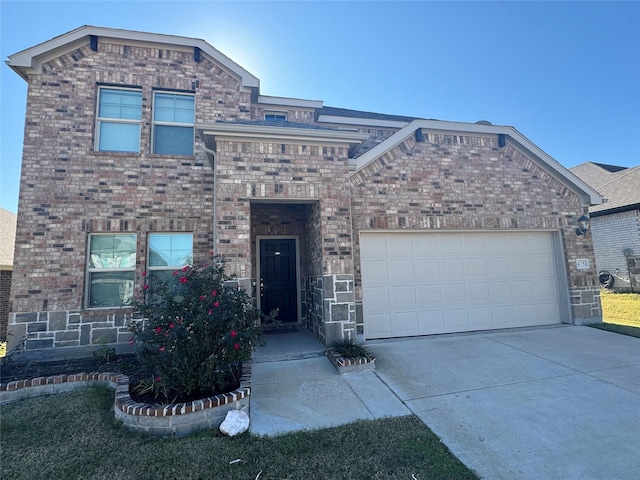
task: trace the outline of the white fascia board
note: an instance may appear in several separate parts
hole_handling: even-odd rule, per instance
[[[86,37],[92,35],[106,39],[147,44],[164,45],[171,47],[181,47],[185,50],[197,47],[205,54],[240,78],[244,87],[259,87],[259,79],[237,64],[202,39],[108,28],[91,26],[84,26],[27,49],[10,56],[6,63],[25,79],[27,73],[40,71],[41,64],[66,52],[75,49],[87,42]]]
[[[300,142],[320,143],[349,144],[359,143],[368,138],[369,135],[351,131],[306,129],[257,125],[231,124],[211,124],[209,125],[196,125],[200,138],[204,139],[208,146],[213,144],[208,140],[216,137],[225,138],[245,138],[277,140],[284,140]]]
[[[361,156],[351,161],[357,171],[395,147],[401,143],[418,129],[424,129],[428,131],[459,133],[469,133],[481,135],[496,135],[503,134],[507,136],[519,147],[532,156],[539,159],[543,167],[548,172],[564,184],[579,192],[583,200],[593,205],[603,204],[603,198],[597,191],[590,187],[558,162],[530,141],[514,128],[509,126],[498,126],[470,123],[429,120],[415,120],[399,131]]]
[[[409,122],[377,119],[371,119],[356,117],[347,117],[327,115],[320,115],[317,122],[358,126],[382,127],[393,128],[404,128]]]
[[[259,95],[258,98],[258,104],[262,104],[271,106],[290,107],[317,108],[322,108],[323,101],[317,100],[312,100],[292,98],[267,96]]]

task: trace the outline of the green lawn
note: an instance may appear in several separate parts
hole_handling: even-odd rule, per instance
[[[455,458],[431,431],[414,416],[357,422],[340,427],[273,437],[261,437],[245,434],[235,438],[224,437],[212,431],[204,432],[182,439],[155,439],[130,432],[115,421],[113,411],[113,391],[103,387],[94,387],[87,390],[19,401],[2,407],[0,427],[0,445],[2,453],[1,475],[3,479],[71,478],[76,479],[260,479],[477,479],[475,475]]]
[[[601,294],[601,300],[603,311],[603,321],[606,323],[636,327],[640,327],[640,294],[632,294],[614,293],[603,290]]]

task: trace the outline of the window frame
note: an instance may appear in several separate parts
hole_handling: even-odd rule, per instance
[[[147,282],[150,287],[153,287],[152,282],[152,277],[154,272],[160,272],[164,271],[169,272],[173,272],[180,270],[189,265],[193,265],[193,248],[194,232],[149,232],[147,238],[147,256],[146,260],[147,278]],[[152,250],[151,248],[153,236],[176,236],[179,235],[189,235],[191,238],[191,254],[190,252],[191,263],[179,265],[153,266],[152,267],[150,259]]]
[[[87,240],[86,269],[84,304],[86,309],[96,310],[97,309],[110,309],[131,308],[130,304],[99,306],[92,306],[92,276],[96,273],[111,273],[130,272],[132,284],[131,289],[131,300],[134,300],[135,286],[135,275],[137,260],[137,234],[128,232],[104,232],[100,233],[90,233]],[[133,238],[135,246],[132,253],[135,255],[133,265],[129,267],[91,267],[91,252],[92,240],[101,236],[128,236]]]
[[[284,122],[288,121],[288,116],[287,112],[281,111],[265,111],[264,114],[264,120],[267,121],[284,121]],[[269,116],[278,117],[283,117],[281,118],[270,118],[272,119],[266,118]]]
[[[108,85],[98,85],[98,91],[96,101],[96,125],[94,150],[100,152],[140,153],[142,125],[142,88]],[[101,116],[101,104],[102,92],[107,90],[137,92],[140,97],[140,119],[132,119],[113,117],[105,117]],[[137,146],[137,150],[122,150],[100,149],[101,133],[101,126],[103,123],[107,124],[134,125],[138,125]]]
[[[151,154],[160,155],[194,156],[195,152],[195,123],[196,101],[195,92],[176,91],[161,89],[153,89],[152,103],[153,107],[151,118],[151,135],[150,144]],[[158,94],[163,95],[180,95],[192,98],[193,102],[193,121],[192,123],[161,121],[156,121],[157,102],[156,97]],[[156,152],[156,126],[179,127],[184,128],[188,127],[192,129],[191,144],[191,154]]]

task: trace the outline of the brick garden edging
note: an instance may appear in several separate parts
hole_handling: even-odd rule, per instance
[[[197,400],[169,405],[146,404],[134,401],[129,394],[129,376],[111,372],[99,373],[84,373],[46,377],[40,377],[28,380],[21,380],[0,384],[0,406],[25,398],[29,398],[86,388],[95,382],[105,384],[115,390],[114,408],[115,416],[132,430],[146,433],[153,436],[163,436],[181,437],[200,430],[218,428],[224,419],[228,411],[236,409],[249,409],[249,400],[251,389],[251,362],[245,362],[239,387],[233,391]]]
[[[329,359],[340,375],[366,371],[371,371],[375,370],[375,357],[368,357],[346,358],[329,348],[326,353]]]

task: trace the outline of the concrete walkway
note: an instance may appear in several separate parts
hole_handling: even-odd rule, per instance
[[[345,423],[357,419],[416,414],[434,431],[458,458],[481,477],[490,479],[640,479],[640,339],[584,327],[564,326],[368,342],[367,347],[376,355],[376,371],[340,376],[323,354],[323,348],[307,333],[266,335],[267,346],[258,348],[254,356],[251,403],[252,433],[270,435],[295,430],[320,428]]]

